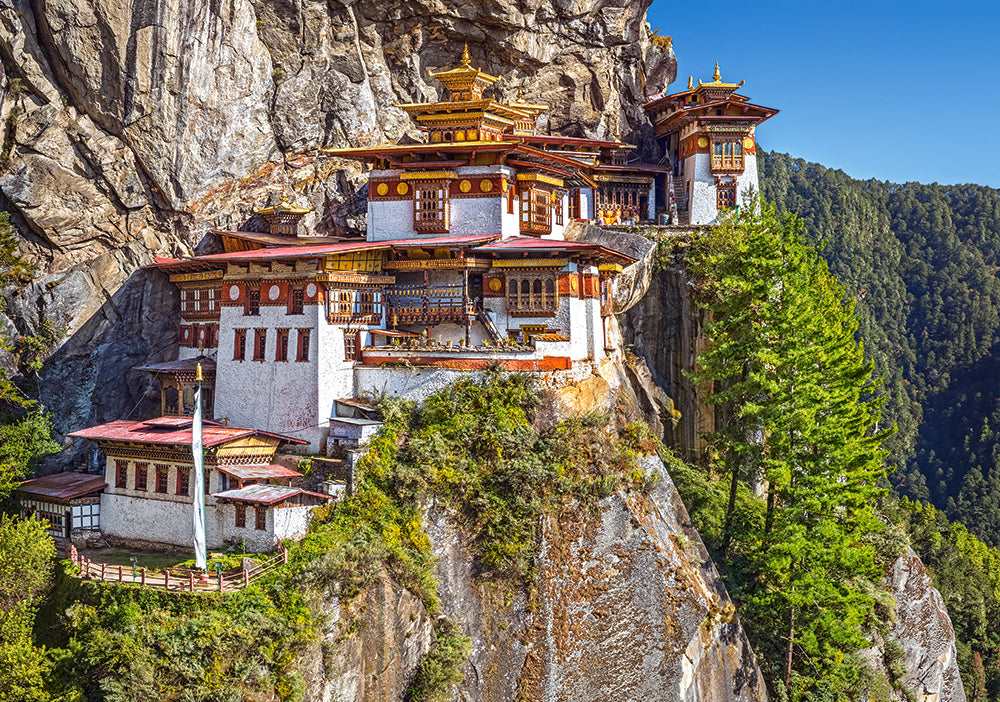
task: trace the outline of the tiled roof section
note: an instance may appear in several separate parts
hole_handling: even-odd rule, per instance
[[[601,245],[586,242],[549,239],[527,236],[515,236],[478,247],[472,251],[491,253],[551,252],[590,253],[603,257],[622,260],[630,263],[636,260],[628,255]]]
[[[291,236],[287,235],[235,230],[212,230],[212,234],[231,237],[264,245],[287,246],[300,246],[320,244],[339,243],[345,241],[345,237],[333,236]]]
[[[249,503],[269,506],[302,496],[312,498],[311,501],[319,500],[328,501],[334,498],[330,496],[293,487],[264,484],[254,484],[238,489],[225,491],[211,495],[217,500]]]
[[[103,476],[78,472],[64,472],[44,476],[25,481],[17,489],[22,495],[41,498],[58,502],[67,502],[71,500],[101,492],[107,485]]]
[[[239,480],[252,480],[285,479],[302,477],[302,473],[284,466],[273,464],[268,465],[217,465],[218,470],[223,473]]]
[[[136,367],[135,370],[139,370],[156,373],[173,373],[194,372],[198,363],[202,365],[203,372],[208,373],[214,373],[216,366],[216,361],[210,357],[204,356],[200,356],[194,358],[184,359],[144,365]]]
[[[151,420],[140,421],[118,420],[70,433],[70,437],[106,442],[135,443],[168,446],[190,446],[192,442],[192,421],[190,417],[162,417]],[[203,426],[203,446],[208,447],[219,446],[244,437],[256,435],[269,437],[284,442],[295,444],[307,444],[304,440],[292,437],[259,430],[222,425],[214,422],[205,422]]]

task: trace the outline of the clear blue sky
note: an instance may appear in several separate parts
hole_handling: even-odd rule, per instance
[[[672,36],[678,60],[678,76],[670,91],[683,90],[689,74],[709,81],[715,60],[720,62],[723,80],[747,80],[742,92],[758,103],[782,110],[760,129],[761,146],[842,169],[856,178],[952,183],[976,182],[1000,188],[1000,1],[884,1],[789,0],[689,2],[654,0],[648,16],[652,27]]]

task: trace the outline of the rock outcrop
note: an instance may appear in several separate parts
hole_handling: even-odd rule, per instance
[[[893,702],[966,702],[966,696],[958,667],[955,634],[950,618],[941,595],[933,586],[930,576],[921,560],[911,549],[896,560],[886,578],[886,584],[895,601],[895,610],[891,629],[884,640],[876,641],[876,646],[866,651],[864,656],[874,667],[883,670],[896,689],[889,694]]]
[[[428,70],[453,64],[466,40],[476,63],[502,77],[497,96],[544,102],[552,106],[539,128],[567,134],[637,138],[649,128],[640,104],[675,77],[674,56],[663,42],[653,42],[644,14],[651,0],[495,0],[473,3],[450,0],[327,1],[173,0],[127,3],[116,0],[0,0],[0,124],[0,207],[11,213],[25,252],[37,265],[36,283],[11,294],[3,329],[22,334],[38,333],[44,320],[65,340],[80,334],[92,353],[67,352],[42,375],[41,399],[53,411],[59,431],[126,415],[143,397],[141,380],[98,386],[99,377],[122,377],[123,362],[110,353],[128,345],[131,361],[158,360],[162,351],[145,344],[152,330],[143,324],[163,313],[145,304],[172,305],[159,297],[120,290],[152,256],[189,253],[209,227],[236,227],[280,192],[295,191],[317,209],[305,223],[322,233],[344,232],[359,225],[358,172],[350,165],[316,158],[317,146],[365,144],[402,137],[413,127],[396,103],[436,97]],[[173,330],[156,328],[156,344],[173,344]],[[144,281],[129,284],[142,290],[157,283]]]

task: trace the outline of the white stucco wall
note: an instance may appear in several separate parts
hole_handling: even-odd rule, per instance
[[[287,506],[279,508],[270,509],[268,513],[268,526],[273,535],[274,539],[278,540],[302,538],[306,534],[314,507],[306,506]]]
[[[719,215],[715,179],[711,171],[710,155],[706,153],[697,153],[685,160],[684,169],[685,188],[690,180],[692,184],[690,210],[690,224],[707,224],[715,222]],[[744,154],[744,171],[737,176],[737,206],[742,205],[745,197],[751,192],[759,194],[758,169],[755,154]]]
[[[353,363],[344,361],[343,327],[328,324],[323,305],[305,305],[303,315],[288,315],[285,306],[262,306],[259,316],[244,316],[242,307],[224,307],[221,318],[220,349],[216,372],[215,419],[227,419],[233,425],[250,427],[292,435],[310,441],[309,452],[321,451],[324,445],[327,422],[333,411],[333,400],[350,395]],[[254,328],[267,328],[265,362],[252,361]],[[247,329],[246,361],[232,360],[235,328]],[[275,361],[278,328],[290,328],[288,361]],[[308,361],[296,361],[298,328],[310,328]]]

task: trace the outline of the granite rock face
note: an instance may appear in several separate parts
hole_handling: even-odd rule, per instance
[[[593,514],[570,514],[546,520],[541,544],[538,586],[531,594],[480,581],[474,577],[473,560],[462,535],[443,514],[432,511],[429,532],[439,561],[438,574],[445,613],[464,627],[473,640],[473,650],[458,699],[479,701],[536,700],[547,702],[579,702],[618,699],[676,702],[746,702],[766,699],[765,686],[736,612],[697,533],[690,526],[685,508],[659,459],[653,458],[648,466],[659,473],[662,481],[649,496],[616,494],[602,501]]]
[[[84,363],[79,351],[64,351],[74,362],[48,368],[41,377],[41,393],[62,432],[125,413],[146,401],[136,380],[101,388],[93,380],[125,370],[103,354],[125,345],[136,361],[157,360],[161,351],[147,346],[147,338],[169,346],[174,338],[158,324],[173,303],[160,297],[119,291],[153,255],[189,254],[210,227],[238,227],[258,208],[291,189],[315,208],[305,224],[320,233],[341,233],[363,225],[364,195],[356,165],[316,157],[317,147],[367,144],[404,137],[413,126],[395,103],[434,99],[437,89],[427,72],[453,64],[466,40],[476,64],[502,78],[495,95],[548,103],[551,109],[538,128],[566,134],[637,139],[650,129],[641,108],[644,97],[660,91],[676,74],[673,51],[652,40],[645,16],[650,0],[412,0],[406,1],[252,0],[0,0],[0,207],[11,213],[23,250],[37,265],[36,283],[6,296],[12,299],[1,327],[20,334],[36,334],[45,319],[70,344],[77,334],[95,349]],[[85,417],[85,406],[102,407]]]
[[[958,667],[954,629],[942,597],[933,586],[930,576],[921,560],[911,549],[896,560],[886,578],[886,584],[895,601],[895,616],[892,628],[888,635],[901,651],[901,659],[897,665],[902,674],[894,683],[897,689],[891,695],[893,702],[966,702],[966,696]],[[886,659],[886,641],[877,641],[876,646],[865,652],[865,657],[877,668],[885,670],[889,678],[893,677]]]

